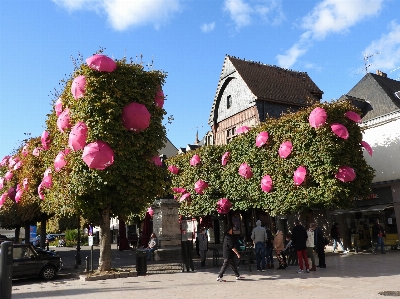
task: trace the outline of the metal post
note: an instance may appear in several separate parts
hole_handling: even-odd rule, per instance
[[[76,257],[76,265],[81,265],[80,246],[80,217],[78,214],[78,227],[77,236],[78,240],[77,241],[77,245],[76,250],[77,248],[77,253],[75,257]]]
[[[93,244],[91,247],[91,264],[90,271],[93,271]]]
[[[88,258],[88,256],[86,256],[85,261],[85,270],[83,271],[88,272],[89,271]]]

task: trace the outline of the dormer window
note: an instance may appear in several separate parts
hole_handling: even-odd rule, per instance
[[[228,95],[227,98],[227,109],[229,109],[232,105],[232,99],[231,95]]]
[[[394,93],[396,97],[400,99],[400,91],[398,91]]]

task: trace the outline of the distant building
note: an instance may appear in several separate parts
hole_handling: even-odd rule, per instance
[[[289,110],[294,112],[298,110],[302,107],[308,106],[320,101],[323,93],[311,79],[306,72],[299,72],[257,62],[239,59],[235,57],[227,55],[224,61],[216,93],[208,122],[211,128],[211,132],[208,132],[205,137],[205,144],[228,144],[232,138],[236,137],[236,129],[242,126],[247,126],[251,127],[256,125],[263,121],[268,117],[273,117],[277,118]]]

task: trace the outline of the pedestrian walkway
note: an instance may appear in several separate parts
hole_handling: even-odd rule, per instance
[[[217,282],[216,279],[219,268],[215,267],[200,268],[193,272],[161,274],[151,274],[144,276],[103,280],[86,282],[74,279],[60,279],[51,282],[31,281],[13,281],[12,294],[12,299],[49,298],[70,298],[68,299],[95,297],[97,299],[146,297],[159,299],[182,298],[200,299],[209,298],[257,298],[261,297],[270,298],[329,298],[333,296],[340,298],[397,298],[382,296],[379,292],[391,292],[400,296],[400,251],[388,251],[387,255],[364,253],[337,254],[328,256],[326,260],[327,268],[323,269],[317,268],[316,272],[297,274],[297,267],[291,267],[284,270],[270,269],[264,272],[253,271],[249,272],[244,268],[238,268],[245,279],[237,281],[229,268],[224,278],[227,282]]]

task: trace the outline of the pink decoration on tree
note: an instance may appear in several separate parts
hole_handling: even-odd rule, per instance
[[[103,170],[108,167],[114,163],[114,153],[112,149],[106,142],[99,140],[91,143],[85,146],[83,152],[82,158],[84,162],[89,166],[87,167],[94,169]]]
[[[338,171],[335,175],[335,177],[339,180],[343,182],[349,182],[353,181],[356,177],[356,173],[355,173],[354,169],[348,166],[343,166],[339,167]]]
[[[23,188],[26,192],[28,189],[29,182],[28,178],[24,178],[23,183]]]
[[[42,182],[38,187],[38,194],[40,199],[43,200],[44,200],[45,197],[44,196],[43,192],[44,186],[43,188]]]
[[[10,181],[13,177],[13,173],[10,169],[9,172],[8,170],[4,177],[6,181]]]
[[[162,108],[164,104],[164,94],[162,89],[160,88],[159,88],[156,94],[154,101],[156,106],[160,108]]]
[[[49,189],[50,188],[52,187],[52,180],[51,169],[49,168],[45,171],[43,179],[41,183],[42,186]]]
[[[4,186],[4,178],[2,177],[0,177],[0,188],[1,190]]]
[[[182,193],[182,194],[186,192],[186,189],[184,188],[177,187],[179,188],[174,187],[176,188],[172,188],[172,190],[176,193]]]
[[[77,151],[84,148],[86,144],[87,135],[88,131],[87,125],[83,122],[77,122],[72,128],[70,133],[69,136],[68,142],[68,146],[75,151]]]
[[[190,160],[190,165],[193,166],[197,166],[200,162],[200,156],[196,154],[196,155],[193,156]]]
[[[55,104],[55,110],[57,118],[62,112],[63,110],[61,97],[60,99],[59,97]]]
[[[42,148],[38,147],[37,147],[33,150],[32,154],[37,157],[40,155],[40,152]]]
[[[28,145],[24,145],[24,146],[21,153],[22,153],[22,154],[25,158],[29,153],[28,149]]]
[[[19,161],[20,161],[19,157],[15,157],[14,159],[14,157],[10,157],[9,160],[9,169],[13,168],[15,164]]]
[[[147,210],[147,213],[151,216],[149,217],[153,217],[154,213],[154,211],[150,206]]]
[[[231,202],[226,198],[221,198],[217,203],[217,212],[220,214],[227,214],[230,210],[232,206]]]
[[[265,175],[261,180],[261,188],[264,192],[268,193],[272,188],[273,183],[271,177],[269,175]]]
[[[48,150],[50,146],[50,137],[48,132],[46,131],[44,131],[41,136],[41,141],[42,147],[44,150]],[[36,156],[34,152],[33,154]],[[39,155],[40,154],[36,155],[39,156]]]
[[[181,197],[179,201],[181,202],[186,201],[190,201],[190,198],[191,194],[189,193],[184,193]]]
[[[225,152],[222,157],[221,162],[224,167],[228,162],[230,157],[230,152]]]
[[[286,158],[291,154],[292,150],[292,142],[290,141],[286,141],[281,144],[279,149],[278,152],[280,157],[282,158]]]
[[[16,193],[16,189],[14,187],[10,187],[7,192],[8,193],[8,197],[12,200],[14,201],[15,199]]]
[[[23,165],[23,161],[19,161],[14,165],[13,169],[15,170],[17,170]]]
[[[89,68],[102,72],[110,72],[114,71],[117,67],[117,65],[115,61],[109,57],[105,55],[101,54],[96,54],[86,59],[86,62],[89,67]]]
[[[241,176],[247,179],[252,177],[253,175],[251,167],[246,163],[242,163],[240,166],[238,171]]]
[[[122,120],[123,126],[129,130],[136,132],[140,132],[146,129],[150,124],[150,119],[151,115],[147,109],[145,105],[133,102],[124,107],[122,113]]]
[[[343,125],[338,123],[333,123],[331,126],[332,132],[336,135],[341,138],[346,139],[350,136],[349,135],[347,128]]]
[[[168,170],[172,173],[177,175],[179,172],[179,168],[173,165],[170,165],[168,168]]]
[[[246,126],[242,126],[240,127],[236,130],[236,134],[242,134],[247,133],[250,129],[250,127]]]
[[[261,147],[267,143],[269,136],[268,132],[264,131],[262,132],[260,132],[256,138],[256,145],[257,147]]]
[[[361,141],[361,144],[364,148],[369,154],[371,157],[373,153],[373,151],[370,145],[365,141]]]
[[[2,166],[6,166],[9,160],[10,156],[6,155],[8,156],[6,156],[1,160],[0,165],[0,166],[4,167]]]
[[[162,162],[159,156],[153,156],[152,159],[153,163],[157,166],[161,167],[162,166]]]
[[[59,152],[54,161],[54,167],[56,172],[59,172],[67,163],[65,160],[66,156],[70,151],[70,149],[66,149],[64,150]]]
[[[79,99],[79,98],[83,97],[86,91],[86,84],[87,84],[85,76],[81,75],[74,79],[71,85],[71,92],[75,100]]]
[[[24,191],[24,189],[20,189],[18,190],[17,191],[15,197],[15,202],[18,203],[19,203],[19,202]]]
[[[203,192],[207,187],[208,189],[208,183],[200,179],[201,180],[198,180],[195,184],[194,189],[197,194],[203,194]]]
[[[310,113],[309,118],[309,123],[311,127],[316,128],[323,126],[327,119],[327,114],[325,110],[323,108],[317,107]]]
[[[293,179],[296,186],[301,185],[304,181],[307,173],[307,169],[305,167],[301,166],[299,166],[294,173]]]
[[[8,194],[9,193],[5,192],[1,195],[0,200],[0,207],[4,204],[8,197]]]
[[[351,120],[357,123],[361,122],[361,118],[360,115],[355,112],[351,111],[347,111],[345,114],[346,117]]]
[[[64,132],[67,129],[71,127],[70,118],[70,110],[67,108],[60,114],[57,120],[57,126],[60,132]]]

